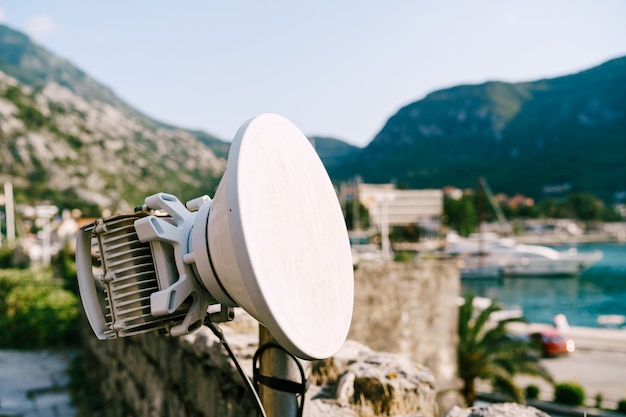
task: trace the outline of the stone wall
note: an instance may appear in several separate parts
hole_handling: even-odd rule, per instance
[[[457,360],[456,351],[458,338],[457,327],[458,316],[457,297],[461,291],[459,271],[453,263],[434,259],[417,262],[401,263],[361,262],[355,272],[355,305],[349,337],[363,343],[375,350],[397,353],[427,366],[433,373],[437,381],[438,393],[438,401],[441,411],[463,403],[458,394]]]
[[[214,417],[256,416],[254,404],[241,378],[216,337],[205,327],[194,334],[178,338],[149,334],[104,341],[99,340],[87,329],[83,338],[82,365],[89,383],[101,396],[103,406],[101,412],[104,417],[126,416],[131,417],[176,417],[181,416]],[[256,349],[257,340],[251,335],[244,335],[234,342],[240,352],[245,351],[247,345],[251,345],[250,350]]]
[[[101,399],[102,405],[95,414],[104,417],[178,417],[257,416],[253,399],[219,341],[205,326],[192,334],[179,338],[148,334],[106,341],[97,340],[91,333],[85,332],[82,362],[88,383]],[[314,364],[315,371],[311,378],[305,401],[305,417],[320,417],[324,416],[347,417],[386,415],[408,415],[420,417],[435,417],[439,414],[436,402],[436,382],[430,370],[400,355],[377,352],[355,341],[348,340],[335,356]],[[240,318],[245,323],[253,323],[244,311],[238,311],[239,319],[221,328],[249,378],[252,372],[252,359],[259,340],[252,328],[257,324],[245,324],[242,332]]]
[[[457,396],[450,400],[456,381],[456,296],[459,292],[458,271],[451,265],[434,261],[418,263],[361,264],[355,273],[355,305],[353,322],[349,337],[356,340],[330,360],[339,377],[347,373],[353,373],[354,397],[336,398],[337,380],[329,381],[330,385],[309,388],[317,399],[309,398],[307,406],[309,411],[318,409],[319,415],[356,416],[354,409],[361,400],[358,391],[392,393],[385,398],[366,398],[373,403],[384,404],[382,409],[399,411],[408,404],[422,416],[433,417],[459,403]],[[256,416],[254,403],[235,367],[216,337],[205,327],[190,335],[178,338],[149,334],[105,341],[97,340],[85,323],[83,363],[89,382],[102,396],[102,416],[167,417],[187,416],[202,417]],[[258,324],[238,308],[235,321],[221,326],[229,343],[247,371],[251,375],[251,359],[258,344]],[[376,351],[391,352],[397,355],[380,355]],[[354,344],[359,342],[362,347],[354,350]]]

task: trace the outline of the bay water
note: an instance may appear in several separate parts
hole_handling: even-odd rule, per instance
[[[477,295],[495,299],[506,308],[521,307],[528,322],[553,324],[553,317],[558,314],[565,314],[570,325],[576,326],[599,327],[598,316],[605,315],[626,315],[626,243],[595,243],[593,244],[565,245],[553,247],[558,250],[567,250],[573,247],[580,252],[589,252],[602,251],[603,258],[579,276],[569,277],[505,277],[498,279],[475,279],[462,281],[462,291],[471,291]]]

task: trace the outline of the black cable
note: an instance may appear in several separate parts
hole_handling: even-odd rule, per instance
[[[247,375],[246,375],[239,362],[226,340],[223,334],[222,330],[213,323],[207,321],[205,323],[218,338],[226,350],[229,356],[233,361],[240,375],[245,382],[248,389],[254,398],[257,406],[257,410],[262,417],[267,417],[261,401],[253,383]]]
[[[290,393],[296,395],[298,404],[298,416],[302,417],[305,403],[305,395],[308,388],[308,383],[303,366],[297,358],[280,345],[274,342],[269,342],[259,346],[253,358],[253,381],[258,390],[258,383],[278,391]],[[280,350],[293,359],[297,366],[300,373],[301,379],[300,383],[294,381],[261,374],[260,367],[256,365],[260,360],[262,353],[271,348]]]

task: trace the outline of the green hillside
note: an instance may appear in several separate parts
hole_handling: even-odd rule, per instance
[[[12,181],[18,203],[35,203],[46,201],[63,208],[81,207],[86,215],[94,215],[105,209],[126,211],[142,203],[146,196],[161,191],[177,195],[184,201],[205,194],[212,194],[225,168],[225,157],[229,145],[203,132],[193,132],[166,125],[148,118],[126,104],[111,91],[65,60],[43,49],[21,33],[0,24],[0,183]]]
[[[609,201],[626,195],[626,56],[582,72],[555,78],[521,83],[489,82],[478,85],[462,85],[437,91],[400,109],[364,149],[330,138],[312,138],[319,154],[333,180],[337,182],[359,175],[366,183],[396,182],[399,186],[415,188],[473,187],[478,176],[486,177],[495,192],[522,193],[538,198],[556,193],[589,192]],[[0,24],[0,133],[4,151],[0,163],[0,178],[14,178],[21,190],[32,190],[33,177],[39,186],[52,185],[56,195],[68,193],[100,206],[119,200],[131,204],[131,197],[172,183],[170,192],[192,193],[203,188],[198,178],[213,186],[223,171],[230,144],[204,132],[181,129],[149,118],[117,97],[114,92],[67,61],[42,48],[25,35]],[[87,160],[91,166],[76,166]]]
[[[62,86],[88,101],[99,101],[110,105],[141,121],[146,127],[184,130],[153,119],[145,115],[122,100],[108,87],[91,77],[72,63],[48,51],[31,40],[28,36],[5,25],[0,24],[0,71],[14,78],[23,84],[33,87],[40,87],[48,83],[53,82]],[[208,133],[200,131],[185,130],[213,150],[220,158],[227,155],[229,144]]]
[[[339,180],[358,174],[367,182],[382,182],[395,181],[399,184],[417,188],[442,187],[448,185],[471,188],[479,175],[486,177],[494,190],[509,193],[521,192],[539,198],[554,190],[591,192],[608,200],[626,189],[626,56],[579,73],[552,79],[521,83],[488,82],[480,85],[464,85],[434,92],[423,99],[405,106],[396,113],[367,147],[355,153],[341,166],[332,169],[332,175]]]

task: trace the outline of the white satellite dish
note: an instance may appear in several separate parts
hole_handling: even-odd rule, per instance
[[[274,114],[263,114],[246,122],[238,131],[231,146],[227,168],[212,202],[208,198],[192,200],[187,206],[197,212],[187,211],[174,196],[159,194],[146,198],[147,207],[166,211],[171,217],[146,216],[133,222],[140,242],[149,242],[154,260],[154,272],[138,261],[135,276],[156,275],[151,284],[125,282],[123,288],[133,288],[133,294],[144,291],[140,302],[133,302],[113,289],[107,289],[107,294],[118,294],[119,304],[143,312],[136,332],[162,327],[176,335],[194,330],[209,304],[239,305],[266,327],[280,344],[293,354],[304,359],[319,359],[329,357],[337,351],[346,339],[352,316],[354,287],[352,257],[344,218],[333,186],[315,150],[299,129],[285,118]],[[118,337],[132,334],[127,324],[133,320],[115,324],[116,305],[87,307],[97,302],[93,287],[94,280],[84,252],[88,251],[87,236],[106,229],[106,224],[83,229],[78,244],[77,263],[81,296],[93,329],[100,338]],[[119,257],[116,242],[114,260],[125,259],[124,273],[129,269],[127,259],[140,243],[124,238],[131,242]],[[104,284],[116,283],[110,266]],[[101,250],[106,253],[105,238],[98,234]],[[102,314],[115,317],[102,318]]]
[[[209,249],[218,277],[236,302],[263,324],[284,347],[301,357],[327,358],[337,351],[346,338],[351,320],[353,305],[353,267],[350,247],[344,219],[335,191],[319,158],[311,144],[295,125],[283,117],[273,114],[265,114],[248,121],[238,131],[231,146],[226,173],[215,195],[210,214],[208,228]],[[200,271],[204,283],[206,275]]]

